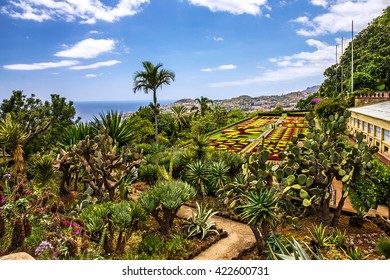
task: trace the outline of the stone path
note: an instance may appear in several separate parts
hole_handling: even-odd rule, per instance
[[[194,260],[230,260],[239,256],[240,253],[247,249],[251,248],[255,243],[255,239],[253,234],[248,225],[241,223],[237,222],[217,216],[214,216],[210,219],[216,223],[217,228],[221,228],[228,233],[227,237],[222,239],[195,257]],[[189,216],[190,211],[196,211],[192,208],[187,206],[182,206],[178,212],[178,216],[185,218]]]

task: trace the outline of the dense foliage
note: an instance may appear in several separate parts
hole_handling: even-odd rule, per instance
[[[384,10],[383,14],[375,19],[363,30],[357,35],[353,42],[354,62],[354,82],[353,89],[356,90],[367,88],[371,90],[390,90],[390,38],[388,35],[390,32],[390,6]],[[352,46],[350,42],[341,58],[339,64],[331,66],[324,71],[325,80],[320,87],[319,92],[320,96],[335,97],[340,94],[347,96],[351,91],[351,80],[350,76],[351,70],[351,58]],[[343,72],[344,77],[341,84],[341,75]],[[343,92],[340,91],[343,87]]]

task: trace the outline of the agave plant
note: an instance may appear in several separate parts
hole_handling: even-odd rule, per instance
[[[215,222],[208,220],[219,212],[217,211],[212,212],[212,209],[207,210],[207,209],[204,205],[200,205],[196,201],[196,212],[191,211],[192,215],[187,218],[188,228],[187,227],[188,233],[188,238],[200,235],[202,240],[209,234],[214,233],[219,234],[215,227]]]

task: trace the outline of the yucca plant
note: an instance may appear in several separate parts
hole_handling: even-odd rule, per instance
[[[55,160],[49,155],[42,155],[44,156],[40,157],[33,161],[32,168],[32,172],[34,176],[35,181],[39,184],[43,186],[45,186],[55,175],[55,171],[54,164]]]
[[[219,161],[217,162],[212,162],[209,169],[210,175],[210,180],[214,186],[218,189],[220,187],[224,185],[228,178],[228,173],[229,169],[223,161]]]
[[[66,149],[73,146],[74,145],[78,144],[79,141],[84,140],[87,135],[93,136],[93,131],[92,126],[87,123],[78,123],[73,125],[66,128],[65,129],[59,141],[60,146],[65,149]]]
[[[188,179],[193,185],[197,185],[200,186],[201,191],[204,203],[206,200],[206,194],[205,183],[209,178],[209,167],[207,163],[201,160],[197,160],[193,162],[192,162],[187,165],[187,172],[186,174]]]
[[[23,144],[28,137],[28,134],[24,130],[23,126],[14,119],[11,114],[7,114],[4,120],[0,120],[0,143],[3,149],[3,154],[7,148],[12,149],[13,158],[14,162],[14,168],[15,174],[20,173],[18,172],[23,172],[24,168]]]
[[[191,211],[192,215],[187,218],[188,228],[187,227],[188,234],[188,238],[193,237],[199,235],[202,240],[209,234],[214,233],[218,234],[218,231],[216,229],[214,221],[210,221],[209,219],[219,212],[217,211],[212,212],[212,209],[207,210],[206,206],[202,204],[198,204],[196,201],[196,212]]]
[[[250,227],[254,234],[259,255],[261,255],[264,248],[264,244],[270,234],[271,230],[275,228],[279,222],[279,209],[278,205],[279,197],[279,192],[272,188],[262,188],[250,191],[246,196],[245,194],[243,204],[238,207],[241,212],[240,216]]]
[[[103,129],[106,130],[108,135],[113,139],[114,145],[117,144],[120,146],[123,146],[129,143],[133,138],[134,131],[130,121],[120,113],[114,111],[110,111],[106,113],[99,113],[100,118],[94,117],[94,121],[92,125],[95,134],[96,134]]]

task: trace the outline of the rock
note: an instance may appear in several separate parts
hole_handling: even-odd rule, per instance
[[[361,228],[363,227],[364,219],[360,218],[362,217],[353,216],[349,218],[349,225],[353,227]]]
[[[23,252],[18,252],[20,253],[14,253],[0,257],[0,260],[35,260],[32,256],[27,253]]]

